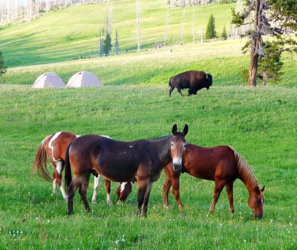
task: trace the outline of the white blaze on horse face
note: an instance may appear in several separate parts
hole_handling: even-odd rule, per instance
[[[55,134],[51,139],[48,145],[48,146],[52,151],[52,157],[55,162],[56,160],[54,157],[54,149],[52,145],[53,142],[55,142],[53,141],[57,139],[62,132],[59,132]]]
[[[174,165],[179,166],[182,164],[182,158],[180,157],[175,157],[175,159],[174,157],[172,161]]]
[[[183,145],[181,150],[176,149],[176,147],[174,143],[172,141],[171,145],[171,149],[172,159],[173,165],[180,166],[182,163],[182,157],[185,147],[186,144]]]

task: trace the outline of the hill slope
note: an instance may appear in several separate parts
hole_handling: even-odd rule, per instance
[[[114,43],[116,30],[119,35],[120,52],[135,50],[137,46],[136,23],[136,3],[126,0],[114,1],[112,5],[105,3],[97,4],[77,5],[61,10],[44,14],[38,18],[28,23],[24,23],[7,26],[0,30],[0,42],[7,66],[12,67],[17,66],[32,65],[55,62],[84,57],[97,57],[99,48],[99,34],[105,26],[106,14],[108,11],[112,16],[112,43]],[[210,13],[215,15],[217,32],[220,36],[224,25],[228,28],[230,27],[231,13],[231,8],[235,8],[236,4],[226,4],[180,8],[168,8],[163,0],[146,0],[141,2],[141,48],[153,48],[155,42],[160,42],[164,41],[166,20],[168,20],[167,35],[167,45],[173,45],[180,43],[188,43],[193,41],[193,13],[195,13],[195,25],[196,37],[200,36],[202,26],[205,32]]]

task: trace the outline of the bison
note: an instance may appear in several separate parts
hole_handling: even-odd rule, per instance
[[[192,94],[196,95],[198,90],[205,88],[209,89],[209,88],[212,84],[212,76],[211,74],[207,74],[203,71],[196,71],[192,70],[194,71],[189,71],[181,73],[175,76],[170,78],[169,83],[170,88],[169,91],[169,97],[171,97],[171,94],[175,87],[178,91],[183,97],[183,95],[181,91],[183,89],[188,88],[188,96],[192,95]]]

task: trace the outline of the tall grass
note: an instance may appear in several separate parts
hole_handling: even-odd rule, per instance
[[[297,214],[295,185],[297,175],[296,168],[296,120],[297,91],[293,89],[267,87],[254,89],[231,86],[222,87],[214,86],[207,90],[198,91],[198,96],[182,98],[176,91],[169,100],[167,86],[155,85],[106,86],[102,88],[77,89],[41,90],[31,89],[27,86],[14,85],[0,85],[0,181],[0,239],[1,249],[71,248],[106,249],[124,249],[128,248],[149,249],[210,249],[228,249],[233,248],[256,249],[293,249],[296,245],[296,218]],[[105,191],[101,187],[97,205],[91,205],[93,212],[87,215],[77,193],[74,202],[74,216],[67,217],[67,206],[61,195],[51,196],[52,185],[37,176],[29,176],[38,145],[46,135],[63,130],[72,131],[79,134],[106,134],[116,139],[128,141],[144,138],[154,138],[169,134],[173,123],[177,123],[181,130],[186,122],[189,126],[188,142],[204,146],[226,144],[231,146],[246,159],[261,185],[266,184],[264,212],[264,217],[261,221],[253,220],[253,215],[247,203],[248,191],[240,181],[235,182],[234,192],[235,208],[234,217],[229,213],[226,193],[222,192],[216,211],[212,214],[207,213],[212,199],[214,183],[197,179],[183,173],[181,179],[181,198],[185,206],[186,217],[181,217],[174,198],[170,194],[170,206],[169,210],[162,208],[162,189],[164,174],[153,186],[146,219],[136,217],[136,184],[125,206],[107,207],[105,203]],[[116,202],[115,191],[117,184],[112,185],[112,200]],[[90,202],[92,184],[87,195]]]

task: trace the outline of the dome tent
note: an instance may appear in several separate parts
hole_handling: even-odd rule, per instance
[[[80,71],[82,72],[78,72],[71,77],[68,82],[66,86],[67,88],[70,87],[76,88],[85,87],[99,87],[103,86],[102,84],[97,77],[97,76],[89,72],[85,71]]]
[[[31,88],[64,88],[65,86],[65,84],[61,78],[57,75],[51,72],[46,72],[48,73],[44,73],[38,77],[34,83]]]

